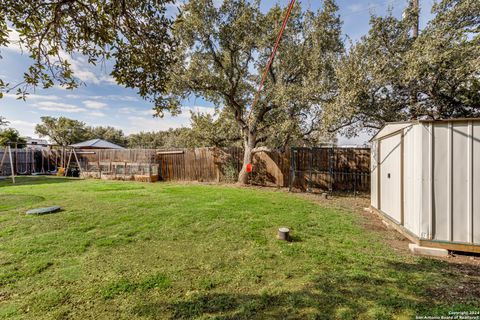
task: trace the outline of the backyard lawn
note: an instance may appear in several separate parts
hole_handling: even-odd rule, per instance
[[[8,181],[0,181],[0,318],[47,319],[57,318],[128,319],[168,318],[229,319],[380,319],[399,318],[410,319],[416,315],[446,315],[449,310],[480,310],[478,292],[465,290],[464,283],[478,282],[478,274],[465,275],[461,267],[444,261],[416,257],[393,249],[383,241],[383,231],[365,230],[363,216],[333,205],[320,205],[302,196],[274,190],[193,184],[143,183],[67,179],[50,177],[23,177],[15,187]],[[60,204],[65,210],[53,214],[38,216],[25,216],[26,209]],[[287,243],[274,239],[279,226],[291,226],[294,242]]]

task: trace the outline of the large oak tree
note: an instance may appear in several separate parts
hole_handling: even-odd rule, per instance
[[[337,12],[337,7],[332,0],[325,0],[322,10],[302,12],[300,7],[296,6],[289,21],[274,62],[268,72],[268,77],[257,105],[251,109],[253,99],[260,81],[260,77],[270,55],[286,10],[276,5],[265,14],[260,11],[258,2],[253,3],[245,0],[226,0],[218,7],[213,0],[191,0],[181,7],[181,13],[174,24],[174,35],[180,57],[174,68],[168,88],[170,93],[179,100],[193,94],[207,99],[230,114],[239,128],[244,148],[244,166],[239,176],[239,182],[243,183],[247,181],[245,165],[251,162],[254,153],[263,149],[264,143],[267,139],[281,135],[283,140],[289,140],[292,133],[310,135],[320,132],[317,121],[321,116],[323,103],[331,99],[335,87],[334,64],[343,50],[341,35],[341,25]]]
[[[411,7],[407,9],[403,18],[399,19],[390,14],[385,17],[372,17],[369,33],[352,46],[337,66],[336,74],[339,88],[335,98],[326,106],[323,120],[332,132],[342,128],[347,134],[354,135],[365,129],[377,129],[387,122],[426,118],[432,119],[474,117],[480,117],[480,2],[475,0],[444,0],[433,6],[434,17],[416,38],[411,31],[414,15]]]

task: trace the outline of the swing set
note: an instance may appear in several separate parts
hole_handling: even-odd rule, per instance
[[[66,151],[64,149],[60,150],[54,149],[38,149],[32,148],[18,149],[16,143],[12,143],[8,142],[4,150],[0,150],[1,159],[0,162],[0,176],[9,176],[12,178],[12,182],[15,183],[15,176],[24,175],[54,175],[58,173],[59,168],[65,164]]]
[[[15,171],[13,167],[14,166],[13,164],[11,148],[10,144],[11,143],[7,144],[6,148],[3,154],[2,158],[0,162],[0,171],[1,169],[3,174],[3,165],[8,151],[10,165],[11,173],[11,178],[13,183],[15,183]]]

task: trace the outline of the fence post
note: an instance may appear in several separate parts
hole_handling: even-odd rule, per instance
[[[295,179],[295,148],[293,147],[291,147],[290,153],[290,176],[289,191],[291,192],[294,179]]]
[[[309,192],[312,192],[312,173],[313,155],[313,150],[311,147],[309,150],[310,155],[309,160],[309,182],[308,186]]]
[[[333,189],[333,178],[334,180],[333,173],[333,165],[332,167],[333,159],[333,155],[334,151],[333,146],[327,150],[329,150],[329,162],[328,160],[329,166],[329,173],[330,179],[329,188],[329,192],[331,193]]]
[[[355,164],[354,179],[354,197],[356,197],[357,180],[358,170],[358,156],[356,152],[353,152],[354,160]]]
[[[11,175],[12,181],[15,185],[15,172],[13,167],[12,158],[11,147],[10,145],[8,146],[9,152],[9,157],[11,168]]]

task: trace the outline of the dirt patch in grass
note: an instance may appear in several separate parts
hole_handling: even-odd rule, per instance
[[[474,298],[478,299],[480,296],[480,265],[478,260],[473,260],[473,264],[471,259],[463,259],[461,263],[449,261],[449,267],[444,271],[458,279],[458,282],[449,286],[443,285],[431,287],[427,289],[430,295],[440,300],[453,301],[457,301],[460,303],[468,301]],[[451,259],[457,258],[455,257]]]

